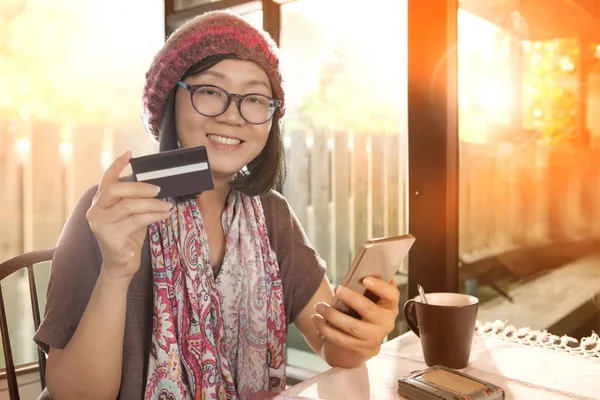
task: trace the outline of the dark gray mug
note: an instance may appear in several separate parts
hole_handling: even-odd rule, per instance
[[[428,366],[441,365],[456,369],[462,369],[468,365],[477,316],[479,300],[475,296],[453,293],[429,293],[425,295],[429,304],[422,303],[419,296],[406,302],[403,310],[406,323],[415,334],[420,337],[425,362]]]

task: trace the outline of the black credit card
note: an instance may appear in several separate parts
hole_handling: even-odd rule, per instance
[[[166,151],[130,159],[134,179],[139,182],[145,182],[162,188],[156,198],[176,197],[201,193],[215,188],[205,146],[196,146]]]

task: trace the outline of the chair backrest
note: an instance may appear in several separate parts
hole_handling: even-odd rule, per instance
[[[17,256],[0,264],[0,283],[7,277],[19,270],[26,269],[28,277],[31,306],[32,308],[34,325],[35,331],[39,328],[41,320],[34,271],[34,266],[42,262],[51,261],[54,253],[54,249],[46,249],[44,250],[34,251]],[[2,289],[0,284],[0,329],[3,347],[9,396],[10,400],[19,400],[18,386],[16,376],[16,370],[12,356],[6,313],[4,302],[2,295]],[[38,348],[38,362],[41,385],[43,390],[46,385],[45,381],[46,359],[45,354]]]

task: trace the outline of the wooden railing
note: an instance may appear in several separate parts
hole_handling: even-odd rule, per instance
[[[481,253],[492,253],[513,248],[594,238],[600,236],[600,148],[572,148],[543,146],[530,140],[520,143],[462,144],[460,168],[460,254],[466,258],[476,257]]]
[[[554,148],[527,141],[520,143],[460,144],[460,254],[465,261],[505,249],[571,239],[600,236],[600,148]],[[291,170],[283,191],[317,250],[328,263],[329,276],[335,284],[341,281],[359,245],[368,238],[406,233],[407,148],[405,134],[395,133],[367,134],[348,132],[303,129],[285,132],[286,150]],[[0,121],[0,182],[3,189],[0,195],[0,261],[29,250],[54,246],[67,216],[81,193],[100,179],[104,164],[128,148],[138,155],[154,151],[153,143],[139,126],[115,131],[95,126],[79,126],[66,133],[64,126],[36,125],[29,128],[30,149],[24,158],[15,150],[22,131],[10,131],[8,123]],[[17,298],[16,286],[6,288],[6,298]],[[45,288],[40,275],[40,298],[45,299]],[[9,311],[14,319],[19,309]],[[30,354],[35,357],[33,345]]]

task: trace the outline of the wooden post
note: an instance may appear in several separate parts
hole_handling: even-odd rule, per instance
[[[62,212],[63,218],[63,222],[66,221],[73,209],[77,198],[74,189],[74,177],[73,150],[74,152],[73,137],[74,133],[72,124],[68,124],[61,127],[60,138],[59,153],[61,157],[61,171],[63,194],[63,208]]]
[[[59,151],[60,145],[60,129],[58,125],[40,123],[33,125],[32,140],[32,202],[33,227],[30,250],[47,248],[55,245],[63,225],[64,204],[63,161]],[[46,286],[42,284],[40,288]]]
[[[263,22],[263,29],[270,34],[273,39],[278,46],[280,42],[281,20],[281,8],[280,4],[271,0],[262,0]]]
[[[369,235],[368,202],[369,187],[368,176],[368,160],[367,147],[368,145],[367,136],[363,134],[354,134],[352,142],[352,151],[353,155],[352,176],[353,217],[354,233],[354,253],[367,240]]]
[[[22,201],[21,197],[22,191],[22,161],[19,156],[17,150],[17,142],[20,134],[17,124],[4,120],[0,120],[0,179],[3,188],[0,192],[0,219],[3,225],[3,229],[0,229],[0,262],[18,255],[23,252],[22,236]]]
[[[350,173],[349,168],[350,162],[350,158],[348,146],[348,133],[339,131],[335,133],[333,155],[333,198],[335,206],[335,258],[336,278],[341,279],[344,277],[352,261],[353,254],[350,249],[350,209],[349,205],[350,195]]]
[[[28,168],[30,157],[30,138],[27,130],[18,119],[10,121],[0,121],[0,177],[2,184],[2,189],[0,193],[0,215],[3,225],[0,231],[0,261],[4,261],[24,252],[25,243],[24,220],[25,209],[23,196],[24,188],[27,184],[23,181],[25,175],[24,171]],[[21,348],[15,346],[15,339],[22,329],[24,321],[21,316],[25,314],[21,306],[26,303],[22,301],[22,287],[26,279],[24,273],[16,273],[6,278],[2,283],[3,294],[6,305],[15,305],[6,309],[9,331],[12,340],[14,362],[19,363],[26,357]],[[4,352],[0,345],[0,368],[4,368]]]
[[[513,143],[507,143],[505,153],[500,157],[502,162],[498,164],[497,174],[501,174],[506,184],[506,216],[503,226],[505,242],[511,244],[524,244],[525,238],[524,232],[528,229],[527,222],[530,216],[523,214],[523,197],[527,196],[527,192],[530,188],[523,186],[527,179],[526,172],[524,168],[528,160],[528,153],[526,149],[520,149]]]
[[[63,157],[68,156],[67,150],[63,148],[63,156],[60,152],[61,136],[61,127],[55,124],[43,123],[36,123],[32,130],[31,167],[32,171],[31,178],[31,209],[32,217],[31,248],[27,251],[54,247],[58,241],[65,219],[65,161]],[[37,266],[35,272],[40,310],[45,309],[47,288],[50,272],[50,263],[46,263],[45,267]],[[25,306],[28,324],[32,312],[29,303]],[[28,349],[33,360],[34,348]]]
[[[469,251],[469,244],[467,241],[470,237],[469,233],[471,228],[472,220],[471,215],[469,211],[472,207],[472,202],[470,190],[471,186],[469,173],[470,171],[467,167],[467,161],[469,160],[468,147],[469,143],[463,142],[460,146],[461,161],[459,165],[459,192],[461,200],[459,203],[459,255],[463,255],[464,253]]]
[[[493,157],[494,161],[493,166],[486,180],[492,183],[493,202],[488,204],[487,206],[492,215],[493,226],[491,247],[497,247],[506,244],[508,230],[510,226],[510,207],[512,194],[509,176],[510,170],[505,164],[507,150],[501,144],[497,145]],[[489,207],[493,203],[493,208]]]
[[[332,263],[330,252],[331,247],[329,231],[331,218],[329,210],[330,196],[331,173],[330,162],[330,153],[328,147],[328,135],[321,132],[314,132],[311,156],[311,205],[313,209],[314,227],[314,237],[311,239],[317,251],[320,255],[328,264],[328,274],[330,279],[335,282],[335,267]]]
[[[431,291],[458,292],[458,82],[457,39],[458,2],[454,0],[408,0],[408,126],[409,148],[409,230],[418,239],[410,251],[409,274],[409,299],[417,295],[417,283]]]
[[[386,198],[387,202],[386,225],[386,236],[394,236],[405,233],[405,229],[402,224],[404,211],[404,178],[400,173],[404,168],[404,155],[400,151],[400,135],[387,135],[385,138],[387,143],[385,147],[386,153],[385,161],[386,169],[387,194]]]
[[[165,36],[168,36],[171,32],[171,31],[168,26],[168,20],[170,15],[174,13],[174,0],[164,0],[164,19],[163,17],[164,24],[164,28]]]
[[[567,207],[566,201],[568,197],[569,184],[566,180],[569,178],[565,168],[569,168],[564,153],[557,148],[550,149],[548,187],[546,193],[548,197],[548,213],[546,217],[549,222],[549,239],[552,241],[560,241],[564,239],[566,230],[565,221],[565,215]]]
[[[27,142],[29,147],[26,152],[21,154],[21,183],[20,187],[21,191],[20,197],[21,217],[21,226],[22,242],[21,253],[28,252],[34,250],[33,235],[34,226],[33,217],[33,178],[32,157],[33,139],[31,122],[29,120],[23,124],[21,137],[20,139]]]
[[[74,173],[74,192],[77,199],[91,186],[99,183],[103,173],[103,169],[101,163],[102,140],[103,128],[98,126],[86,125],[81,125],[74,128],[73,145],[73,164],[75,168]]]
[[[471,210],[471,214],[478,214],[478,223],[474,231],[470,233],[476,236],[479,230],[485,233],[482,237],[476,249],[477,251],[482,247],[490,247],[496,239],[496,233],[498,229],[496,218],[497,209],[489,206],[491,204],[500,204],[498,208],[504,207],[498,198],[498,194],[495,189],[496,185],[494,177],[496,173],[497,157],[497,149],[495,144],[486,144],[479,147],[483,154],[473,154],[474,158],[471,168],[480,172],[476,175],[477,179],[472,183],[472,194],[478,198],[478,206],[477,211]]]
[[[371,188],[372,206],[372,236],[375,238],[385,236],[385,227],[386,223],[385,218],[387,183],[385,167],[385,155],[386,137],[380,134],[372,135],[371,180],[370,184]]]
[[[284,189],[284,194],[305,230],[308,230],[308,208],[310,196],[310,179],[309,162],[306,141],[306,129],[299,129],[291,132],[286,132],[289,138],[290,147],[287,151],[288,155],[288,175]]]

